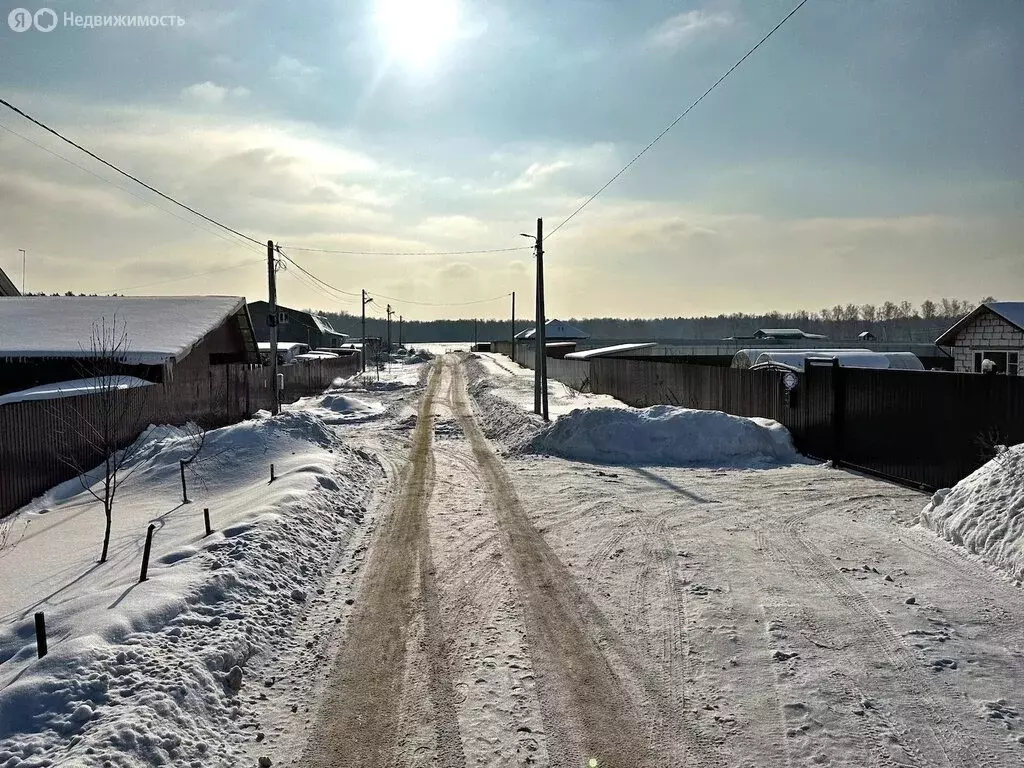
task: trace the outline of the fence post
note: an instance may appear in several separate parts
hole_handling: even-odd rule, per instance
[[[204,508],[205,537],[211,535],[212,531],[209,510],[209,508]]]
[[[179,460],[180,480],[181,480],[182,498],[183,503],[189,503],[189,500],[187,496],[187,490],[185,474],[186,460]]]
[[[35,624],[35,629],[37,644],[37,657],[41,658],[47,655],[48,651],[45,622],[45,617],[43,612],[38,612],[34,614]]]
[[[147,575],[151,549],[153,534],[156,528],[155,524],[149,524],[144,550],[139,582],[143,582],[147,580]]]

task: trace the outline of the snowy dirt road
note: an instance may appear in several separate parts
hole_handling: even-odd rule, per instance
[[[450,355],[435,362],[422,396],[407,458],[391,467],[396,488],[384,499],[350,617],[298,766],[796,766],[1008,766],[1024,764],[1024,593],[1005,579],[915,524],[926,497],[855,475],[806,464],[756,470],[595,465],[542,456],[505,457],[483,436],[498,431],[477,416],[460,359]]]

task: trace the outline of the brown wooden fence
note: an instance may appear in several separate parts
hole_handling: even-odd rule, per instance
[[[920,488],[932,490],[953,485],[993,457],[993,445],[1024,443],[1024,378],[938,372],[841,368],[830,365],[809,365],[795,389],[788,393],[779,372],[746,370],[655,361],[601,358],[590,361],[590,391],[608,394],[637,407],[663,403],[774,419],[788,427],[799,451],[813,457],[827,459]]]
[[[47,489],[76,475],[69,465],[94,466],[104,459],[90,445],[87,435],[102,417],[103,398],[94,394],[71,397],[0,405],[0,517],[10,513]],[[119,391],[114,411],[123,415],[115,426],[117,442],[122,446],[130,444],[150,424],[183,424],[191,420],[211,428],[237,422],[272,406],[271,369],[241,365],[211,366],[206,377]],[[351,359],[317,360],[279,368],[284,378],[283,400],[287,402],[321,392],[336,379],[354,375],[358,369],[357,360]]]

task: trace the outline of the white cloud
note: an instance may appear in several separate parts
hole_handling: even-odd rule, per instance
[[[687,45],[699,35],[713,30],[731,26],[734,21],[733,15],[726,13],[712,13],[702,10],[691,10],[663,20],[650,32],[650,42],[657,47],[673,49],[678,49]]]
[[[188,86],[182,89],[181,96],[183,100],[206,105],[219,105],[229,98],[244,98],[251,94],[249,90],[243,87],[230,88],[218,85],[210,80]]]
[[[272,78],[282,83],[300,87],[307,86],[319,73],[319,69],[303,62],[296,58],[281,54],[269,71]]]

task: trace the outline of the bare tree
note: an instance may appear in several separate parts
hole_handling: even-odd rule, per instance
[[[861,315],[865,322],[872,323],[876,321],[878,312],[876,306],[872,304],[863,304],[860,309]]]
[[[857,304],[849,303],[844,307],[843,319],[848,322],[857,322],[860,316],[860,308]]]
[[[883,305],[881,311],[881,319],[884,321],[890,321],[895,320],[898,316],[899,308],[893,301],[886,301]]]
[[[929,299],[922,302],[920,311],[921,317],[927,320],[931,320],[935,318],[937,313],[936,303]]]
[[[130,341],[126,326],[115,315],[109,324],[106,318],[93,326],[87,361],[80,366],[81,373],[93,381],[94,391],[89,397],[60,399],[54,402],[57,416],[65,435],[64,445],[77,445],[79,450],[70,450],[60,456],[61,460],[75,472],[83,489],[102,504],[105,517],[104,537],[100,562],[105,562],[108,555],[114,501],[118,491],[139,465],[132,462],[141,444],[136,439],[143,428],[143,414],[147,387],[127,388],[124,375],[120,371],[130,347]],[[97,457],[103,457],[100,466],[94,472],[93,465]]]

